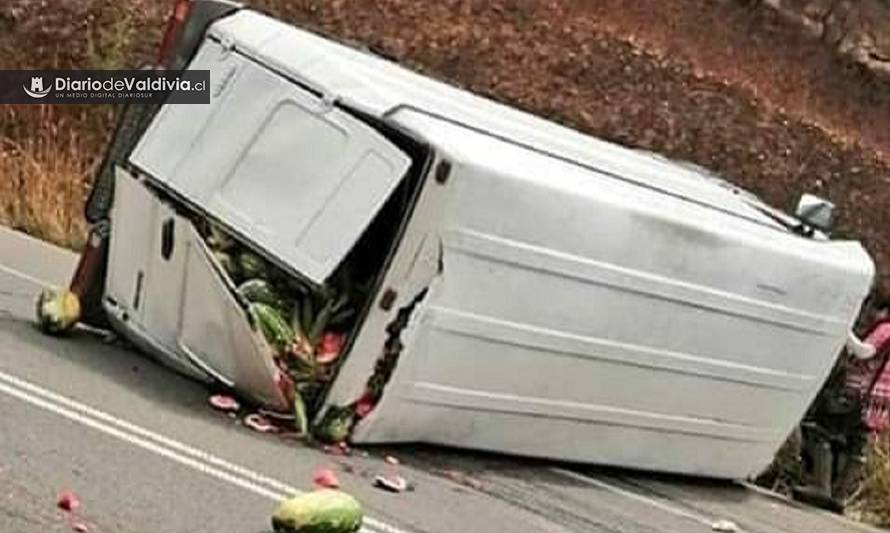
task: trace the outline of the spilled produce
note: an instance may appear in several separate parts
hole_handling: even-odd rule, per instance
[[[281,503],[273,515],[272,522],[275,533],[354,533],[360,530],[363,522],[363,510],[359,502],[349,494],[338,490],[326,489],[304,494]]]
[[[139,172],[118,167],[115,174],[114,207],[103,282],[97,293],[104,324],[89,324],[109,328],[141,350],[174,369],[215,388],[209,405],[254,431],[333,444],[349,442],[357,423],[375,411],[402,345],[398,337],[407,319],[399,310],[405,301],[397,296],[387,309],[377,297],[392,291],[384,284],[419,182],[408,180],[398,186],[390,199],[378,206],[362,231],[349,230],[348,247],[337,248],[337,263],[311,263],[328,255],[320,252],[301,263],[275,251],[275,245],[257,238],[258,227],[246,233],[225,218],[201,209],[192,209],[161,193]],[[64,332],[78,321],[77,297],[86,302],[85,309],[96,309],[96,302],[56,291],[41,296],[37,316],[45,331]],[[420,253],[423,272],[436,270],[428,255],[439,246],[421,239],[410,246]],[[360,353],[359,364],[349,367],[347,379],[337,382],[348,353]],[[323,247],[338,240],[335,228],[316,244]],[[144,209],[152,211],[149,221],[142,216]],[[237,398],[222,397],[216,393],[237,394]],[[410,285],[407,295],[421,289]],[[133,242],[146,243],[134,251]]]
[[[270,356],[279,370],[278,385],[292,411],[286,414],[299,434],[326,443],[346,442],[357,415],[366,416],[373,408],[366,399],[359,409],[356,405],[329,408],[319,424],[310,426],[324,399],[324,394],[335,376],[350,337],[357,327],[358,311],[368,297],[371,279],[355,275],[354,270],[347,267],[338,271],[327,283],[320,287],[304,282],[256,254],[220,228],[198,220],[196,225],[220,268],[245,310],[251,326],[261,333],[272,352]],[[244,425],[261,432],[271,432],[273,424],[268,418],[250,414]],[[367,398],[379,397],[383,390],[377,390]]]
[[[46,333],[54,335],[59,335],[71,330],[76,324],[80,318],[81,311],[79,299],[75,294],[68,290],[52,289],[48,288],[42,291],[37,300],[36,309],[37,318],[39,327]]]

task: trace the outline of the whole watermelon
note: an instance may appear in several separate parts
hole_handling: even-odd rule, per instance
[[[327,444],[338,444],[346,441],[349,437],[355,418],[354,408],[348,406],[344,407],[331,406],[322,418],[321,422],[313,429],[314,436],[320,441]]]
[[[289,324],[276,309],[268,305],[261,303],[253,303],[249,305],[248,311],[253,315],[263,334],[270,345],[279,353],[283,353],[294,341],[295,337],[295,333]]]
[[[283,306],[280,298],[275,293],[266,280],[257,279],[253,279],[245,282],[240,285],[237,290],[248,302],[265,304],[279,311]]]
[[[238,266],[241,274],[243,275],[244,279],[253,279],[260,278],[265,279],[268,275],[265,261],[257,255],[250,252],[242,252],[238,258]]]
[[[37,300],[36,309],[37,320],[40,327],[44,332],[55,335],[65,333],[71,330],[79,320],[81,311],[80,302],[77,296],[68,289],[43,289]]]
[[[317,490],[282,502],[272,517],[272,525],[276,533],[355,533],[360,530],[363,520],[363,511],[358,501],[350,495],[344,492],[336,490]]]

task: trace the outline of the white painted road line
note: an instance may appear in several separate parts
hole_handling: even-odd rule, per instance
[[[557,467],[549,469],[554,473],[588,485],[594,486],[612,493],[650,506],[674,515],[696,522],[705,526],[710,530],[716,520],[703,515],[682,509],[659,500],[618,486],[608,482],[572,471]],[[739,533],[743,533],[743,530],[739,529]]]
[[[276,501],[301,494],[300,490],[284,483],[224,460],[211,454],[149,430],[16,377],[0,370],[0,391],[21,400],[149,451],[158,454],[221,480]],[[366,516],[363,531],[367,533],[409,533],[396,527]],[[46,286],[45,282],[18,270],[0,264],[0,271],[39,286]]]
[[[0,383],[6,383],[29,394],[42,398],[90,418],[118,428],[123,431],[151,441],[159,445],[226,471],[255,483],[266,486],[280,493],[288,495],[298,495],[300,491],[286,484],[234,464],[204,451],[159,434],[46,389],[4,372],[0,371]]]
[[[197,471],[275,502],[303,493],[294,487],[227,461],[211,454],[154,432],[11,375],[0,370],[0,392],[115,438],[121,441],[166,458]],[[408,533],[400,529],[366,516],[363,533]]]
[[[4,272],[13,276],[40,287],[49,286],[46,282],[24,273],[18,271],[0,264],[0,272]],[[36,302],[37,295],[35,293],[34,297]]]
[[[127,433],[55,404],[47,400],[35,397],[24,391],[15,388],[5,383],[0,383],[0,392],[16,398],[37,407],[54,413],[70,420],[151,452],[165,457],[206,474],[235,485],[261,496],[275,500],[281,500],[283,495],[270,490],[228,473],[208,466],[197,460],[180,455],[173,451],[149,441]]]

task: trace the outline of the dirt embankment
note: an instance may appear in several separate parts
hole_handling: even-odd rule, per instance
[[[0,223],[16,228],[65,246],[79,248],[85,240],[86,225],[82,213],[94,169],[102,155],[102,147],[113,125],[114,109],[109,106],[8,106],[0,106]],[[76,68],[109,69],[134,66],[133,56],[148,57],[159,39],[167,6],[153,0],[3,0],[0,4],[0,69],[57,69]]]
[[[764,6],[774,9],[791,22],[798,25],[807,33],[833,48],[840,57],[864,67],[880,78],[890,79],[890,1],[886,0],[761,0]]]
[[[890,87],[854,64],[839,59],[834,50],[759,2],[695,0],[563,0],[446,0],[422,3],[413,0],[258,0],[253,4],[284,18],[337,37],[365,43],[418,70],[579,129],[626,145],[648,149],[708,167],[785,209],[791,209],[798,194],[807,191],[827,196],[839,205],[839,235],[862,239],[879,262],[882,286],[890,292],[890,287],[890,190]],[[0,9],[0,66],[132,66],[134,57],[149,58],[162,30],[165,4],[147,0],[81,0],[61,3],[13,0]],[[79,209],[88,172],[110,123],[107,109],[53,109],[40,115],[27,108],[4,110],[0,133],[17,144],[7,142],[0,170],[23,158],[23,141],[42,131],[46,143],[74,134],[78,150],[87,160],[59,180],[80,180],[67,202]],[[14,194],[28,202],[30,186],[25,177],[42,163],[20,171],[18,190],[0,189],[0,219],[10,221]],[[38,227],[47,216],[37,202],[29,211],[28,227]],[[45,122],[57,122],[56,130],[46,130]]]

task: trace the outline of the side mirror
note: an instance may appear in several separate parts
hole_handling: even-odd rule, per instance
[[[828,200],[809,194],[803,194],[799,201],[794,215],[806,226],[817,229],[826,233],[830,232],[833,226],[835,205]]]

